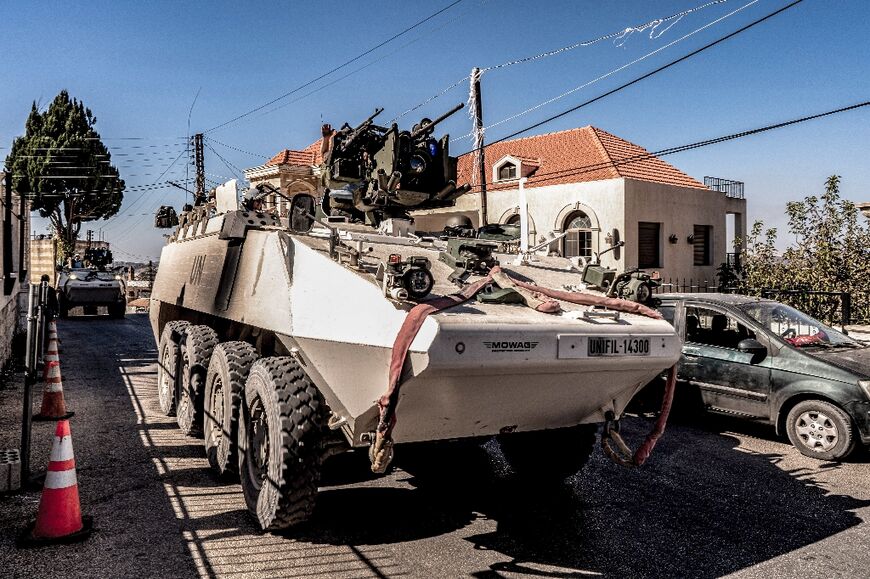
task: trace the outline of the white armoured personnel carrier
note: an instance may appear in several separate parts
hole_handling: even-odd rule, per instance
[[[498,243],[474,238],[436,239],[416,236],[406,210],[449,205],[469,188],[455,186],[455,158],[448,157],[448,140],[431,138],[435,122],[424,120],[412,131],[376,127],[370,119],[360,127],[329,131],[322,174],[327,191],[322,207],[333,215],[316,218],[314,198],[296,194],[287,219],[257,210],[255,204],[238,208],[234,181],[217,189],[214,204],[201,203],[181,214],[178,227],[163,251],[151,298],[150,319],[159,348],[159,395],[162,411],[176,414],[180,427],[189,434],[203,432],[208,460],[221,473],[238,472],[248,506],[264,529],[281,529],[307,520],[313,509],[322,461],[342,450],[367,448],[374,472],[384,472],[395,452],[415,452],[412,443],[497,436],[507,459],[518,474],[561,479],[577,471],[591,452],[597,423],[620,416],[636,391],[679,359],[681,343],[670,325],[651,310],[631,301],[563,290],[579,283],[579,273],[565,270],[566,259],[548,258],[541,264],[496,266],[516,258],[497,254]]]
[[[108,314],[114,318],[124,318],[126,311],[126,287],[121,276],[105,268],[113,260],[110,250],[99,248],[86,250],[83,260],[75,256],[69,265],[59,270],[56,288],[60,318],[66,318],[74,308],[80,307],[85,314],[98,314],[98,307],[105,307]]]

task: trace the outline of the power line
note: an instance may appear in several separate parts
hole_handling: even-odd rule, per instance
[[[658,18],[639,25],[630,26],[622,30],[538,54],[513,60],[499,64],[481,68],[481,73],[526,63],[561,54],[582,47],[590,46],[605,40],[617,38],[624,41],[632,34],[650,29],[650,38],[659,38],[685,16],[717,4],[728,2],[728,0],[713,0],[699,6],[665,17]],[[418,104],[395,117],[390,122],[394,122],[412,112],[441,97],[459,86],[469,79],[469,76],[465,76]],[[656,30],[662,23],[674,21],[663,30],[656,34]],[[569,92],[551,100],[556,100],[571,93]],[[459,138],[468,138],[470,134]],[[523,111],[522,115],[531,111]],[[753,4],[759,0],[753,0]]]
[[[250,152],[221,142],[211,138],[207,138],[206,140],[222,146],[229,149],[249,155],[255,157],[267,159],[271,158],[271,157],[264,155]]]
[[[464,11],[452,19],[431,30],[416,37],[401,45],[396,49],[381,56],[374,60],[367,63],[304,94],[288,102],[279,105],[267,111],[263,112],[260,116],[264,116],[285,107],[300,101],[324,89],[334,85],[378,63],[403,50],[409,46],[436,32],[449,26],[466,15],[468,11]],[[463,81],[459,81],[453,85],[457,85]],[[482,3],[487,0],[481,0]]]
[[[669,155],[755,135],[774,130],[870,106],[870,100],[834,109],[824,112],[797,118],[731,134],[678,146],[665,148],[654,152],[645,152],[617,160],[611,160],[603,162],[536,174],[532,176],[533,182],[529,186],[536,186],[542,182],[553,180],[595,171],[607,168],[625,165]]]
[[[746,4],[654,50],[646,54],[578,86],[517,113],[493,123],[483,129],[487,130],[516,119],[599,82],[679,43],[702,31],[723,21],[757,3],[760,0],[752,0]],[[457,141],[472,137],[472,132],[454,139]]]
[[[510,61],[500,64],[482,68],[480,72],[484,72],[526,63],[557,55],[582,47],[590,46],[606,40],[615,39],[626,40],[631,34],[650,30],[650,38],[654,39],[659,37],[687,15],[702,10],[711,6],[727,2],[729,0],[713,0],[699,6],[665,17],[652,20],[643,24],[633,26],[589,40],[580,42],[542,53]],[[654,36],[655,32],[661,24],[676,20],[666,28]]]
[[[620,91],[672,67],[717,45],[801,3],[804,0],[794,0],[789,4],[750,23],[677,59],[672,61],[600,95],[543,120],[505,136],[486,145],[489,146],[507,140],[569,114]]]
[[[222,156],[210,145],[206,144],[210,151],[216,155],[232,173],[238,176],[242,179],[244,179],[244,171],[240,169],[228,161]]]
[[[307,87],[373,52],[441,14],[465,0],[454,0],[452,3],[410,26],[373,47],[335,67],[315,78],[301,85],[266,103],[252,109],[223,123],[204,131],[206,134],[214,131],[233,123],[274,104],[283,99]]]

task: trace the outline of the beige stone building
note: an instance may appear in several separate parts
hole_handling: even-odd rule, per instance
[[[7,187],[6,175],[0,171],[0,208],[0,260],[2,264],[3,287],[0,296],[0,367],[6,366],[12,353],[12,341],[15,334],[24,330],[28,285],[27,281],[28,245],[30,222],[30,212],[27,200]]]
[[[285,149],[277,154],[265,164],[245,170],[245,178],[253,185],[266,183],[274,187],[290,198],[297,193],[304,192],[318,197],[323,193],[320,184],[320,166],[322,162],[322,157],[320,151],[321,141],[319,140],[302,151]],[[279,214],[283,217],[287,215],[289,201],[272,193],[265,198],[266,209],[277,209]]]
[[[486,223],[519,223],[519,180],[525,178],[531,242],[537,243],[546,236],[566,232],[566,236],[550,245],[549,250],[567,257],[578,256],[589,257],[622,240],[626,246],[603,257],[603,264],[619,269],[639,267],[660,272],[663,278],[715,281],[716,268],[735,252],[725,235],[729,226],[735,237],[743,237],[746,230],[746,205],[741,182],[709,178],[707,186],[638,146],[595,127],[585,127],[497,143],[486,147],[487,203]],[[320,139],[302,151],[283,150],[264,165],[244,171],[250,183],[267,182],[289,196],[301,191],[320,196]],[[459,157],[458,182],[475,184],[471,192],[459,198],[455,207],[413,213],[417,231],[440,232],[450,216],[466,214],[477,228],[481,223],[481,200],[472,155]],[[276,207],[285,215],[287,202],[273,195],[267,198],[267,206]]]
[[[710,180],[717,190],[705,185],[638,146],[595,127],[580,128],[497,143],[486,147],[487,203],[487,223],[519,223],[519,179],[525,178],[531,241],[538,242],[547,234],[567,232],[565,237],[551,245],[550,250],[567,257],[578,256],[588,257],[620,240],[625,242],[624,248],[603,256],[602,263],[618,269],[639,267],[659,271],[664,278],[708,279],[714,282],[716,269],[734,249],[726,242],[726,221],[732,218],[734,235],[742,237],[746,229],[746,205],[741,184],[723,180]],[[477,185],[452,208],[415,213],[417,230],[439,231],[449,216],[458,214],[468,215],[476,226],[481,222],[480,192]],[[459,158],[459,182],[476,183],[473,159],[470,154]]]

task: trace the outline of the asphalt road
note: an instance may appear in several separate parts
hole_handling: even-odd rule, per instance
[[[156,393],[156,350],[145,315],[134,315],[122,321],[94,318],[67,319],[59,324],[66,402],[77,415],[71,420],[83,512],[95,517],[96,533],[84,544],[29,550],[14,549],[14,538],[37,508],[38,494],[28,493],[0,498],[0,574],[6,577],[457,577],[797,577],[867,577],[870,573],[870,455],[865,450],[843,465],[804,458],[767,429],[719,419],[673,421],[647,464],[631,471],[612,463],[597,450],[590,463],[559,492],[542,493],[519,486],[492,451],[487,464],[450,459],[434,469],[431,452],[398,447],[399,468],[379,479],[368,475],[366,457],[351,454],[338,457],[329,465],[314,521],[298,533],[281,536],[259,533],[246,513],[238,484],[218,480],[209,471],[200,440],[181,435],[171,418],[160,416]],[[21,388],[0,390],[0,448],[17,447]],[[52,424],[38,424],[34,431],[33,467],[45,469],[52,433]],[[626,439],[637,442],[650,426],[643,418],[625,420]]]

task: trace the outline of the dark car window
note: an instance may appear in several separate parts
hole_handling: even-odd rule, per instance
[[[756,338],[755,333],[732,316],[715,310],[693,306],[688,306],[686,312],[686,341],[720,347],[736,348],[740,341],[749,338]]]
[[[845,345],[856,347],[861,345],[843,334],[802,312],[779,302],[767,301],[748,303],[739,307],[742,311],[757,321],[764,327],[794,346]]]
[[[668,321],[671,325],[674,325],[675,315],[675,306],[671,304],[663,304],[657,308],[667,322]]]

